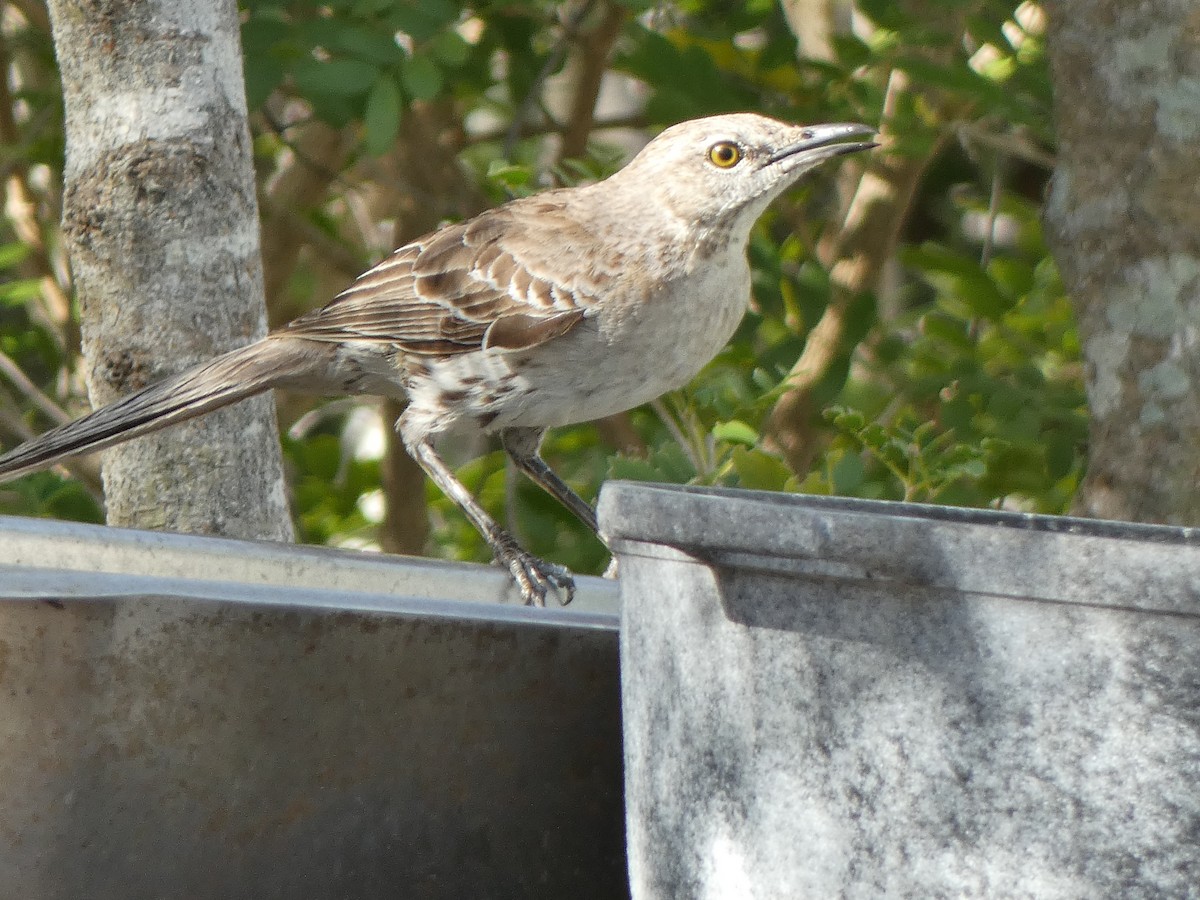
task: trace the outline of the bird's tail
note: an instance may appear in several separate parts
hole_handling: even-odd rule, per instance
[[[179,423],[239,401],[279,385],[303,378],[316,362],[313,353],[306,352],[305,343],[287,339],[266,338],[144,388],[77,420],[55,428],[0,457],[0,483],[49,466],[64,458],[101,449]]]

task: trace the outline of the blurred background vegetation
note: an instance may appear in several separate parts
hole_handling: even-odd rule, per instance
[[[276,325],[326,300],[399,243],[510,197],[610,174],[656,131],[683,118],[749,109],[797,122],[856,121],[882,125],[883,148],[841,163],[777,203],[758,225],[751,245],[755,300],[735,339],[688,389],[626,415],[553,433],[544,448],[549,463],[588,499],[611,477],[1008,508],[1051,513],[1067,512],[1086,465],[1087,416],[1077,331],[1039,223],[1041,201],[1055,160],[1042,8],[1037,4],[982,0],[818,2],[503,2],[468,4],[448,0],[242,0],[245,75],[258,168],[269,317]],[[5,215],[0,225],[0,446],[7,447],[86,409],[69,270],[60,248],[62,109],[47,17],[40,0],[0,0],[0,161],[4,173]],[[483,560],[489,556],[477,534],[404,457],[387,424],[399,411],[386,405],[279,396],[283,437],[298,533],[308,542]],[[464,483],[536,553],[587,573],[604,568],[604,548],[551,500],[512,472],[495,446],[449,447]],[[94,460],[0,487],[0,513],[103,520]]]

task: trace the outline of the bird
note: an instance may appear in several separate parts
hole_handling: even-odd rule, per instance
[[[753,224],[776,197],[827,160],[873,148],[876,129],[857,123],[798,125],[746,111],[694,119],[669,126],[646,144],[625,166],[602,181],[517,198],[464,221],[448,224],[395,250],[328,302],[255,341],[126,396],[74,421],[53,429],[0,456],[0,481],[8,481],[77,454],[94,451],[176,424],[277,387],[331,395],[380,395],[407,402],[395,426],[408,452],[443,493],[463,511],[517,585],[526,604],[542,606],[551,591],[565,606],[576,589],[570,571],[530,554],[489,516],[436,451],[435,438],[453,430],[494,435],[517,468],[599,535],[595,510],[547,466],[538,451],[546,430],[621,413],[686,385],[731,339],[751,299],[751,281],[746,249]]]

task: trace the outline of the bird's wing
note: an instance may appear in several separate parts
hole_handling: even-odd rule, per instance
[[[580,322],[597,299],[601,280],[587,268],[562,265],[573,243],[588,244],[587,228],[566,215],[567,203],[550,193],[494,209],[463,223],[447,226],[398,250],[362,276],[327,305],[295,320],[282,331],[292,336],[331,341],[356,340],[394,344],[405,352],[420,354],[456,354],[482,349],[516,350],[529,348],[567,333]]]

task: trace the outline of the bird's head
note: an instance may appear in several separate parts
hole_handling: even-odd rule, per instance
[[[742,221],[747,229],[775,197],[826,160],[877,146],[873,141],[861,140],[874,134],[875,129],[859,124],[794,125],[757,114],[739,113],[689,120],[673,126],[658,135],[613,179],[643,193],[642,200],[663,205],[681,219],[702,225]]]

